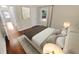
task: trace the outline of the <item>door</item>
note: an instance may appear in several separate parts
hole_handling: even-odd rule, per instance
[[[39,11],[38,16],[39,16],[38,19],[39,17],[39,22],[37,22],[41,25],[42,25],[46,26],[51,27],[52,18],[53,14],[53,5],[48,5],[50,6],[45,6],[39,7]]]
[[[48,17],[48,7],[41,7],[39,8],[39,12],[40,16],[39,14],[40,19],[39,17],[40,22],[40,26],[41,25],[47,26],[48,19],[47,21]]]

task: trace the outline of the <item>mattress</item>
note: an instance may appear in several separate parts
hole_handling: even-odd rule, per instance
[[[44,30],[32,37],[32,42],[33,42],[38,46],[40,46],[42,42],[48,38],[48,36],[49,36],[56,30],[53,28],[47,28]]]

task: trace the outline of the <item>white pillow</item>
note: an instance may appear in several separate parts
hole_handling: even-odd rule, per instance
[[[56,41],[56,43],[59,47],[64,48],[65,41],[65,37],[58,37]]]
[[[61,29],[55,29],[53,32],[53,34],[60,34],[61,33]]]

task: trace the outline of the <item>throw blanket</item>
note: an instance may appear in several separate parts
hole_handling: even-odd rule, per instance
[[[31,40],[33,36],[45,29],[48,28],[46,26],[38,25],[36,26],[34,26],[25,30],[19,32],[22,34],[24,34]]]

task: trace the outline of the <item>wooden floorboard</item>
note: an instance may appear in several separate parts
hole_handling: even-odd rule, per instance
[[[11,46],[11,45],[10,41],[6,38],[6,46],[7,54],[26,54],[24,50],[20,44],[18,42],[15,46]]]
[[[26,54],[24,50],[20,44],[18,44],[15,46],[11,46],[9,42],[7,42],[7,54]]]

